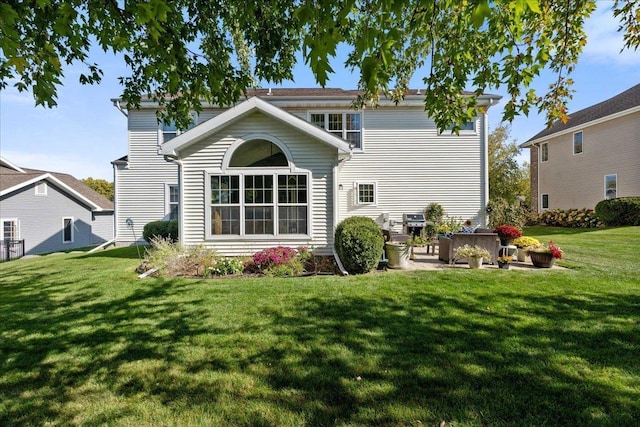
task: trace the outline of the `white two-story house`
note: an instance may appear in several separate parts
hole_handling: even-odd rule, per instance
[[[377,109],[354,110],[351,106],[359,92],[339,89],[265,89],[250,91],[245,99],[229,109],[206,105],[191,129],[181,133],[171,126],[159,124],[156,118],[157,105],[144,101],[140,109],[128,109],[118,101],[113,102],[128,116],[128,154],[114,162],[116,201],[116,237],[119,244],[129,244],[141,239],[142,228],[147,222],[165,219],[178,219],[181,243],[188,245],[203,244],[227,255],[246,255],[276,245],[313,247],[320,253],[331,253],[335,226],[345,218],[356,215],[370,217],[382,225],[388,218],[400,232],[403,213],[421,213],[430,202],[440,203],[449,215],[486,224],[485,209],[488,200],[487,109],[501,98],[495,95],[481,96],[482,112],[458,133],[439,132],[435,123],[425,114],[423,95],[413,90],[400,105],[383,101]]]

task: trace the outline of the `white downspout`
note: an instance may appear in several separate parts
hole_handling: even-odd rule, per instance
[[[179,198],[178,221],[178,239],[179,243],[184,244],[183,238],[184,222],[183,224],[184,212],[184,202],[183,179],[183,165],[182,161],[176,158],[171,156],[165,155],[164,160],[170,163],[175,163],[178,167],[178,182]]]
[[[493,101],[491,98],[489,101],[489,105],[483,114],[483,136],[482,140],[483,146],[483,179],[484,183],[482,197],[483,225],[485,228],[489,222],[488,219],[488,215],[486,211],[486,207],[489,201],[489,172],[488,149],[488,136],[489,132],[488,117],[488,108],[492,105]]]

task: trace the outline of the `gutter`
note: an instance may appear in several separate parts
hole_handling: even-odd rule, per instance
[[[124,108],[121,106],[120,101],[119,99],[112,99],[112,102],[114,106],[115,107],[126,117],[128,117],[128,115]]]
[[[182,233],[182,230],[184,230],[183,217],[184,219],[184,208],[185,202],[184,202],[183,179],[183,164],[181,160],[174,156],[170,155],[164,155],[163,157],[166,162],[176,164],[178,167],[178,178],[179,200],[178,223],[178,243],[184,244]]]

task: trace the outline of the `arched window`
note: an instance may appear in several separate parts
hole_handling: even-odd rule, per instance
[[[255,139],[242,144],[234,151],[229,164],[230,167],[277,167],[288,166],[288,161],[286,155],[277,145],[270,141],[262,139]]]
[[[269,235],[309,235],[309,213],[311,174],[307,171],[293,168],[284,150],[274,143],[266,139],[256,138],[242,143],[235,148],[229,160],[228,167],[223,174],[208,174],[208,183],[210,192],[209,203],[209,236],[235,235],[246,236]]]

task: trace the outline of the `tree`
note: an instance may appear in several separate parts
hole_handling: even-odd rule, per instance
[[[521,197],[524,202],[530,198],[529,164],[520,165],[517,160],[520,151],[515,140],[509,141],[510,137],[510,125],[502,123],[489,134],[488,141],[489,183],[489,196],[490,200],[501,199],[509,203],[516,203]]]
[[[108,200],[113,201],[114,199],[114,183],[110,182],[103,179],[95,179],[91,177],[85,179],[81,179],[82,182],[93,190],[107,198]]]
[[[192,111],[201,112],[201,101],[229,106],[259,82],[278,84],[291,76],[299,51],[320,85],[325,85],[332,70],[329,62],[341,44],[351,47],[345,66],[360,74],[359,87],[363,92],[354,106],[376,105],[381,94],[396,101],[403,99],[410,79],[418,68],[427,65],[425,109],[441,128],[466,122],[478,113],[477,95],[504,86],[510,94],[503,113],[506,121],[533,108],[547,112],[548,124],[558,119],[566,120],[565,105],[571,95],[571,73],[586,41],[583,24],[595,7],[595,0],[440,0],[436,1],[400,0],[295,0],[288,2],[277,0],[124,0],[17,0],[0,3],[0,89],[12,83],[19,91],[32,91],[37,105],[54,106],[65,65],[83,63],[87,71],[79,76],[81,84],[99,83],[102,73],[98,64],[89,62],[89,51],[93,44],[122,55],[132,74],[120,78],[124,87],[122,98],[130,108],[136,108],[145,96],[159,103],[159,117],[174,121],[180,129],[188,127]],[[640,0],[614,0],[614,13],[620,20],[627,47],[636,49],[640,41]],[[557,72],[557,81],[541,96],[530,85],[544,68]],[[473,96],[460,96],[469,85],[475,90]]]

